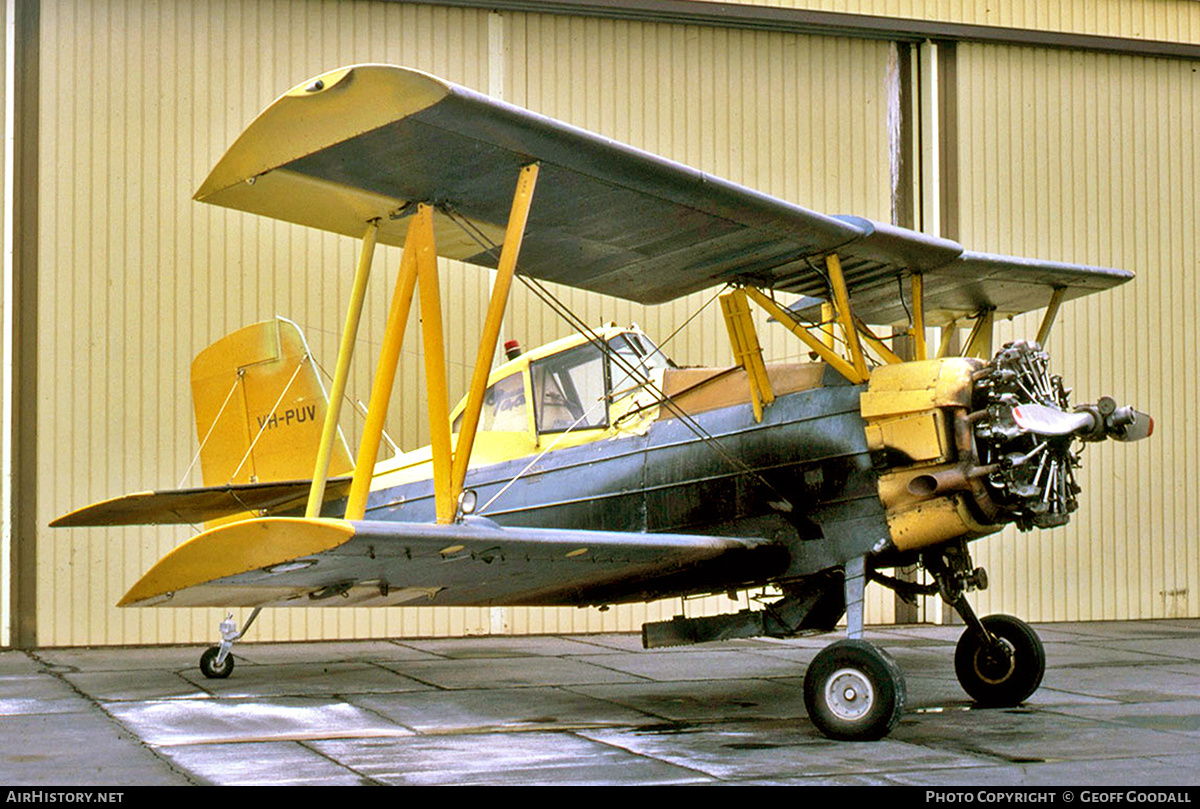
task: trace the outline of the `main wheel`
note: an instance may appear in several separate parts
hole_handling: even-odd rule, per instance
[[[955,671],[962,688],[982,706],[1009,707],[1020,704],[1035,692],[1042,680],[1045,668],[1045,655],[1043,646],[1035,631],[1025,622],[1011,616],[998,614],[981,618],[982,625],[998,640],[999,648],[987,647],[970,628],[960,637],[955,654]]]
[[[841,640],[821,650],[808,667],[804,685],[805,703],[811,720],[825,736],[839,740],[862,741],[877,740],[888,734],[898,722],[906,700],[906,688],[903,676],[893,659],[880,648],[860,640]]]
[[[219,647],[214,646],[207,649],[200,658],[200,670],[205,677],[211,679],[224,679],[230,676],[234,668],[234,658],[232,654],[228,654],[219,666],[216,662],[219,652]]]

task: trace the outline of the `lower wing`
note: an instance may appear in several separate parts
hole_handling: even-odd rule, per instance
[[[130,589],[118,606],[391,606],[412,603],[443,605],[596,605],[646,600],[683,593],[720,591],[770,580],[787,569],[789,555],[782,545],[767,540],[693,535],[623,533],[579,530],[502,527],[482,517],[448,525],[290,518],[264,518],[221,526],[194,537],[165,556]]]

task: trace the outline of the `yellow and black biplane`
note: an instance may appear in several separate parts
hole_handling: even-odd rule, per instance
[[[136,494],[90,506],[56,520],[61,526],[207,522],[207,530],[176,547],[130,588],[120,605],[254,607],[242,631],[228,618],[200,665],[210,678],[230,675],[233,647],[262,607],[381,605],[603,605],[771,586],[779,594],[762,609],[646,624],[646,647],[761,635],[781,637],[832,630],[845,614],[848,637],[821,650],[806,672],[805,700],[816,727],[835,739],[877,739],[893,729],[905,702],[904,678],[886,652],[862,640],[864,585],[878,581],[908,599],[939,594],[968,624],[954,656],[959,682],[981,704],[1017,705],[1037,689],[1045,666],[1043,647],[1030,626],[1011,616],[976,617],[964,594],[987,583],[967,544],[1014,522],[1023,529],[1064,525],[1077,504],[1076,466],[1085,441],[1142,439],[1153,430],[1150,417],[1108,399],[1074,406],[1042,348],[1061,303],[1129,281],[1129,272],[970,252],[952,241],[856,217],[819,214],[409,69],[363,64],[332,71],[283,94],[241,134],[195,195],[198,200],[359,238],[363,242],[332,387],[327,396],[299,328],[282,318],[242,329],[201,352],[191,369],[204,488]],[[737,365],[732,368],[679,368],[638,328],[581,328],[577,335],[492,365],[511,282],[518,274],[536,287],[553,282],[651,304],[717,286]],[[377,242],[404,247],[360,446],[352,457],[337,426],[372,257]],[[436,255],[497,270],[469,393],[453,411],[448,402]],[[421,314],[431,446],[377,460],[402,339],[415,297]],[[804,343],[812,363],[765,364],[751,309],[758,306]],[[991,347],[993,320],[1045,307],[1037,339]],[[927,329],[974,324],[961,353],[926,344]],[[901,326],[911,337],[913,361],[903,361],[866,324]],[[915,583],[884,572],[915,564],[928,572],[931,584]]]

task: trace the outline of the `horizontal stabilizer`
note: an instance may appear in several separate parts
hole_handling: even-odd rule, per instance
[[[50,527],[71,527],[168,524],[195,524],[249,512],[278,512],[303,507],[311,489],[311,481],[299,480],[253,484],[247,484],[135,493],[93,504],[62,516],[50,523]],[[325,502],[347,496],[349,485],[348,477],[329,481],[325,494]]]
[[[449,525],[320,519],[265,518],[224,525],[197,535],[161,559],[124,597],[119,606],[392,606],[415,602],[436,605],[587,605],[647,600],[677,593],[725,591],[740,581],[762,581],[785,571],[790,557],[783,546],[761,539],[505,527],[480,517]]]

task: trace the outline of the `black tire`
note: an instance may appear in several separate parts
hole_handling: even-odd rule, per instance
[[[851,741],[868,741],[880,739],[890,733],[898,722],[906,701],[906,688],[903,675],[893,659],[880,648],[860,640],[841,640],[821,650],[808,667],[804,685],[805,702],[810,718],[821,733],[832,739]]]
[[[980,620],[989,632],[998,639],[1003,649],[1002,655],[987,647],[970,628],[960,637],[955,654],[955,672],[961,686],[979,704],[991,707],[1010,707],[1018,705],[1032,695],[1040,685],[1045,671],[1045,652],[1038,635],[1028,624],[1012,616],[999,614],[985,617]]]
[[[207,649],[200,658],[200,670],[205,677],[211,679],[224,679],[230,676],[234,668],[234,658],[231,653],[227,655],[221,665],[216,665],[216,659],[219,653],[219,647],[214,646]]]

